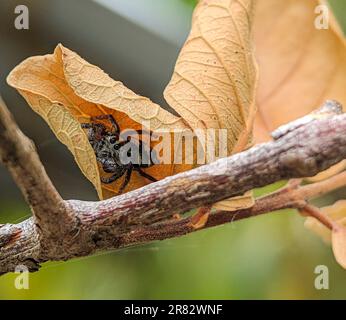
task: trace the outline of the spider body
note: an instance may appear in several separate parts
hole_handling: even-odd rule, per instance
[[[97,161],[101,164],[102,168],[105,173],[114,173],[109,178],[101,177],[101,181],[106,184],[112,183],[125,175],[125,178],[119,190],[121,194],[129,182],[133,171],[137,171],[142,176],[151,181],[157,181],[156,179],[143,171],[142,168],[146,168],[151,166],[154,164],[151,158],[152,150],[141,141],[139,140],[135,142],[131,138],[124,141],[120,141],[120,130],[119,126],[112,115],[103,115],[91,118],[92,123],[83,123],[81,128],[88,129],[87,133],[88,139],[95,153]],[[109,131],[104,124],[96,122],[99,120],[109,120],[112,126],[112,131]],[[143,161],[144,159],[143,150],[145,150],[148,161]],[[138,130],[137,133],[142,135],[142,131]]]

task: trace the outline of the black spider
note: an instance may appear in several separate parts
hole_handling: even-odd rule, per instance
[[[119,190],[121,194],[129,182],[133,171],[137,171],[142,176],[154,182],[158,180],[141,170],[151,166],[154,164],[151,157],[153,154],[152,149],[144,144],[141,140],[137,140],[130,138],[125,141],[120,141],[120,130],[119,126],[112,115],[99,115],[101,116],[91,117],[91,123],[82,123],[82,128],[88,129],[88,133],[87,133],[89,141],[94,150],[97,160],[102,166],[105,173],[114,173],[113,175],[107,178],[101,177],[101,181],[106,184],[112,183],[126,174],[124,181]],[[131,152],[136,149],[136,161],[124,163],[123,150],[125,149],[127,158],[131,158]],[[95,122],[99,120],[109,120],[112,126],[113,130],[109,131],[104,124]],[[145,150],[146,161],[143,161],[143,150]],[[139,134],[144,134],[143,130],[135,130]],[[128,148],[123,148],[126,144]]]

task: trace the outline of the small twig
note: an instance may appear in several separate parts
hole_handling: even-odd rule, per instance
[[[345,186],[346,178],[346,171],[344,171],[324,181],[317,182],[312,184],[310,184],[308,188],[302,188],[302,195],[307,199],[311,199],[319,197],[323,195],[341,187]]]
[[[232,212],[224,211],[217,211],[212,214],[205,225],[202,229],[206,229],[248,218],[255,217],[260,215],[275,212],[281,212],[282,209],[296,209],[301,210],[306,207],[311,208],[312,206],[308,205],[307,201],[315,198],[320,195],[330,192],[342,187],[346,186],[345,172],[327,180],[319,182],[317,186],[313,184],[306,185],[302,187],[295,183],[289,183],[283,188],[273,193],[260,198],[256,200],[254,206],[250,208],[237,210]],[[142,243],[149,241],[160,240],[182,236],[200,230],[192,227],[191,222],[192,216],[178,221],[173,220],[168,222],[140,228],[125,235],[121,240],[122,246],[127,246]],[[335,183],[333,189],[331,181]]]
[[[336,222],[335,222],[330,218],[326,215],[321,212],[318,208],[312,205],[308,204],[301,209],[300,210],[302,213],[312,217],[316,219],[329,229],[331,230],[339,228],[338,227],[338,226]]]

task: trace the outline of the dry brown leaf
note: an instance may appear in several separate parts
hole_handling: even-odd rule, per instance
[[[246,146],[252,133],[252,125],[256,110],[254,100],[257,77],[257,71],[253,53],[251,37],[253,0],[236,1],[232,0],[201,0],[198,4],[193,15],[191,32],[177,60],[172,78],[165,90],[164,94],[167,101],[174,110],[180,114],[193,129],[227,129],[227,148],[229,154],[243,150]]]
[[[334,221],[339,225],[346,227],[346,200],[340,200],[333,205],[325,207],[320,209],[322,213],[326,215]],[[323,239],[327,243],[331,243],[331,231],[316,219],[312,217],[308,217],[305,221],[305,227],[312,231]]]
[[[18,89],[28,101],[32,108],[43,116],[56,133],[61,131],[61,128],[52,126],[51,119],[44,116],[51,106],[57,104],[71,114],[79,123],[88,122],[90,117],[103,114],[112,114],[119,124],[121,129],[139,129],[143,126],[155,132],[160,132],[174,129],[183,132],[192,128],[201,128],[197,125],[193,126],[190,118],[174,116],[146,98],[135,94],[121,83],[112,79],[99,68],[88,63],[73,51],[59,45],[53,54],[40,57],[33,57],[24,61],[12,71],[8,78],[8,83]],[[229,153],[240,151],[246,147],[251,137],[255,108],[253,99],[257,78],[257,74],[250,43],[252,8],[252,1],[248,0],[244,4],[231,1],[207,1],[203,0],[195,11],[192,35],[196,29],[202,27],[205,38],[200,48],[192,44],[193,50],[199,51],[200,57],[187,63],[196,80],[204,78],[207,71],[210,75],[206,98],[207,102],[212,101],[211,108],[216,107],[217,122],[221,125],[214,127],[204,103],[195,95],[193,107],[205,128],[228,129]],[[156,165],[145,170],[157,179],[194,167],[196,165]],[[231,200],[226,202],[229,210],[252,206],[253,199],[250,193],[242,197],[235,198],[233,208]],[[110,185],[96,185],[94,180],[90,179],[104,199],[114,194],[121,182]],[[133,177],[126,191],[140,187],[149,181],[138,175]],[[186,51],[189,59],[192,51],[189,40],[182,50],[182,56]],[[37,106],[37,101],[44,98],[49,102],[45,110]],[[61,139],[72,151],[75,147],[72,140]],[[94,169],[98,168],[94,156],[89,160]],[[211,52],[203,53],[206,43],[210,45]],[[83,172],[86,173],[85,163],[79,163]],[[166,92],[168,96],[172,86],[168,85]],[[172,78],[171,85],[178,85]],[[195,71],[196,64],[202,67]],[[199,61],[203,58],[205,63]],[[179,69],[180,59],[177,64]]]
[[[227,150],[228,154],[236,153],[245,149],[252,137],[252,128],[256,110],[254,100],[257,81],[257,71],[252,48],[252,32],[253,0],[242,1],[226,0],[201,0],[197,6],[193,15],[191,32],[177,60],[172,78],[165,90],[164,94],[165,98],[172,108],[194,129],[227,129]],[[248,193],[243,197],[226,200],[215,205],[214,208],[231,211],[241,208],[249,207],[253,205],[252,193]]]
[[[247,192],[242,196],[235,197],[231,198],[218,202],[213,205],[213,209],[227,211],[235,211],[237,210],[250,208],[255,204],[255,200],[253,196],[253,191],[248,191],[250,192]]]
[[[94,154],[85,134],[77,139],[68,138],[68,134],[73,134],[78,123],[89,122],[89,117],[104,114],[112,114],[119,124],[121,129],[140,129],[143,123],[145,128],[149,126],[151,130],[162,132],[173,129],[182,131],[189,129],[181,119],[164,110],[146,98],[137,95],[120,83],[113,80],[100,69],[88,63],[76,54],[59,44],[53,54],[28,58],[16,67],[7,78],[8,83],[17,89],[26,99],[31,107],[45,119],[58,137],[72,152],[82,171],[94,185],[101,198],[108,198],[116,193],[122,180],[110,185],[100,185],[99,175],[104,173],[100,172]],[[167,165],[156,165],[144,170],[158,179],[193,167],[186,165]],[[149,183],[143,177],[135,173],[125,191],[135,189]],[[49,117],[58,107],[63,116],[57,122],[55,117]],[[79,126],[78,133],[83,132]],[[80,154],[83,149],[85,154]]]
[[[328,99],[336,99],[346,107],[346,44],[345,39],[330,10],[330,24],[328,30],[320,30],[315,28],[315,8],[325,2],[318,0],[292,0],[288,1],[268,0],[257,0],[254,26],[256,50],[256,55],[259,65],[260,78],[257,97],[257,104],[259,112],[255,122],[255,139],[257,143],[270,139],[269,132],[283,124],[309,113]]]
[[[346,269],[346,228],[342,227],[336,227],[332,232],[332,246],[334,255],[337,262],[345,269]]]
[[[50,101],[44,97],[33,94],[24,90],[20,92],[27,101],[29,105],[33,106],[34,111],[41,115],[48,124],[57,137],[63,144],[67,146],[70,151],[73,155],[78,165],[82,172],[95,187],[100,198],[102,198],[102,193],[100,177],[98,168],[96,164],[96,159],[95,154],[80,124],[61,104]]]
[[[142,124],[149,126],[152,131],[162,131],[172,129],[186,129],[187,127],[182,119],[173,115],[147,98],[136,94],[126,87],[120,81],[116,81],[111,78],[101,69],[87,62],[74,52],[60,45],[62,63],[65,79],[67,83],[72,89],[75,94],[84,100],[97,105],[102,105],[108,108],[123,113],[120,115],[128,119],[121,119],[121,117],[116,117],[119,121],[120,127],[129,128],[140,128]],[[89,115],[93,110],[87,110]],[[123,120],[127,125],[121,125]]]

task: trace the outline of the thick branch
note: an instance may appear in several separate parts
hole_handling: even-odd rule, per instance
[[[96,202],[87,202],[74,200],[63,202],[69,210],[67,216],[72,216],[72,227],[68,226],[59,242],[59,252],[51,248],[57,245],[49,239],[39,239],[39,246],[31,233],[33,224],[30,220],[18,225],[0,228],[0,271],[10,271],[17,262],[33,259],[38,262],[49,260],[69,259],[78,256],[88,255],[98,250],[112,249],[144,242],[169,238],[195,231],[191,226],[189,218],[178,221],[171,220],[172,215],[178,213],[182,214],[191,209],[209,205],[230,197],[240,195],[247,191],[257,187],[261,187],[280,180],[311,176],[346,158],[346,115],[340,114],[340,105],[329,101],[318,115],[314,114],[291,123],[274,132],[275,141],[253,147],[246,151],[187,172],[170,177],[120,196],[108,200]],[[253,208],[232,212],[221,212],[211,215],[206,227],[209,227],[283,208],[300,208],[306,204],[304,200],[334,188],[328,180],[319,184],[299,188],[297,184],[293,184],[285,190],[258,200]],[[345,176],[340,175],[334,187],[339,187],[346,184]],[[24,246],[17,245],[24,239]],[[8,143],[17,144],[11,138]],[[18,147],[12,147],[18,153]],[[47,208],[49,215],[52,208]],[[26,239],[33,238],[32,243]],[[1,239],[5,239],[1,245]],[[44,241],[45,247],[42,251]]]

